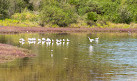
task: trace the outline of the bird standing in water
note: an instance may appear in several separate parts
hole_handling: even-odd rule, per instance
[[[88,37],[90,42],[93,42],[94,40],[95,39],[91,39]]]
[[[98,38],[95,38],[95,40],[99,40],[99,36]]]

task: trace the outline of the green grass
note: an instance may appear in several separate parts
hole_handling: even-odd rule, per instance
[[[93,25],[91,26],[87,25],[87,23],[85,22],[77,22],[79,23],[74,23],[68,26],[68,27],[75,28],[124,28],[122,29],[129,28],[136,28],[137,26],[137,24],[135,23],[126,24],[122,23],[119,23],[115,24],[117,23],[108,22],[101,24],[103,23],[97,22]],[[0,20],[0,26],[9,26],[24,27],[40,27],[39,23],[38,22],[38,21],[23,20],[11,19],[6,19],[4,20]],[[48,23],[50,24],[46,24],[45,27],[59,28],[59,26],[54,24],[55,25]]]
[[[21,21],[21,20],[10,19],[6,19],[4,20],[0,20],[0,25],[3,26],[13,26],[26,27],[39,27],[39,24],[37,22],[33,22],[28,20]]]

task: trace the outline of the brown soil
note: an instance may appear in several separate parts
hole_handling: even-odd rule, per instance
[[[137,28],[129,28],[125,29],[119,28],[68,28],[70,27],[64,28],[51,28],[37,27],[0,27],[0,33],[27,33],[25,32],[32,33],[30,32],[35,33],[35,32],[38,33],[59,33],[57,32],[62,33],[69,33],[72,32],[70,33],[75,32],[130,32],[128,31],[133,32],[137,32]]]
[[[11,61],[17,58],[30,57],[34,56],[35,55],[30,53],[32,52],[28,50],[27,49],[19,48],[18,47],[5,44],[0,44],[0,63]]]

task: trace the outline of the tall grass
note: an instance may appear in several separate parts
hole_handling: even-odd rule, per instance
[[[4,20],[0,20],[0,25],[3,26],[12,26],[25,27],[39,27],[38,23],[37,22],[33,22],[28,20],[21,21],[21,20],[10,19],[6,19]]]
[[[39,15],[34,13],[35,12],[31,12],[25,9],[22,13],[16,13],[12,15],[10,19],[8,19],[0,20],[0,25],[3,26],[13,26],[26,27],[34,27],[38,26],[36,27],[40,26],[38,24],[38,19]]]

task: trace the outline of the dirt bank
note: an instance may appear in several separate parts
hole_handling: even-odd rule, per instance
[[[34,56],[36,55],[30,53],[32,52],[26,49],[20,48],[19,48],[15,46],[4,44],[0,44],[0,63],[11,61],[17,58],[30,57]]]
[[[54,33],[52,32],[57,33],[59,32],[60,34],[61,32],[64,33],[79,32],[129,32],[127,31],[133,32],[137,32],[137,28],[128,28],[124,29],[120,28],[68,28],[70,27],[64,28],[51,28],[37,27],[0,27],[0,33],[27,33],[25,32],[32,33],[30,32],[35,33]]]

